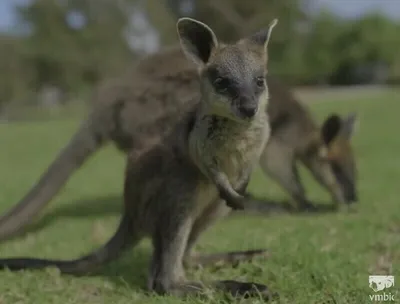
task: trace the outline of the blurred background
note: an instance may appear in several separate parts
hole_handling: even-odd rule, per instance
[[[395,85],[400,84],[400,2],[395,0],[185,0],[0,0],[0,120],[5,121],[33,117],[37,108],[44,109],[47,115],[87,101],[92,88],[102,79],[120,74],[127,64],[140,58],[146,54],[158,51],[163,47],[177,42],[175,23],[179,16],[191,16],[209,24],[221,38],[228,41],[250,33],[268,24],[272,18],[279,17],[280,23],[276,29],[270,47],[271,59],[270,72],[279,76],[287,83],[297,87],[318,88],[352,86],[372,86]]]

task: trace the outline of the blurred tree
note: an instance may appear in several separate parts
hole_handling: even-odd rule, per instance
[[[177,43],[176,20],[176,14],[179,14],[181,0],[145,0],[145,7],[149,20],[155,28],[157,30],[159,39],[162,46],[170,45],[176,43]]]
[[[0,71],[1,69],[0,78],[0,110],[5,104],[23,99],[28,96],[29,89],[28,87],[33,77],[31,70],[25,61],[21,53],[21,39],[4,35],[0,37]]]
[[[106,0],[71,0],[67,1],[47,0],[33,0],[27,5],[18,7],[19,18],[29,29],[28,36],[25,41],[26,56],[34,68],[35,74],[34,89],[39,89],[45,85],[56,86],[67,91],[80,86],[92,85],[104,76],[114,72],[122,67],[130,55],[130,51],[122,32],[128,21],[128,17],[121,5],[121,1],[117,2]]]
[[[334,52],[339,60],[337,63],[336,72],[332,74],[331,82],[341,84],[348,84],[364,82],[373,82],[385,80],[379,78],[385,78],[389,77],[390,69],[395,63],[399,61],[400,54],[398,50],[400,46],[399,24],[392,20],[378,13],[374,13],[365,16],[356,20],[348,22],[343,25],[343,30],[337,38],[333,48]],[[378,75],[383,71],[385,75]]]
[[[216,32],[227,40],[237,39],[253,32],[265,26],[275,18],[279,18],[279,26],[275,29],[280,33],[274,35],[282,39],[292,38],[291,34],[297,31],[296,25],[307,19],[302,7],[305,1],[295,0],[279,1],[281,0],[254,0],[250,1],[232,0],[221,0],[217,1],[209,0],[195,0],[195,5],[194,16],[210,25]]]
[[[279,18],[279,24],[274,31],[269,50],[271,58],[269,68],[272,74],[281,76],[285,82],[296,84],[346,84],[368,82],[400,81],[400,23],[378,14],[371,14],[355,20],[344,20],[325,11],[315,15],[306,13],[311,0],[255,0],[249,1],[231,0],[46,0],[30,0],[24,5],[17,6],[17,11],[23,36],[0,36],[0,67],[3,73],[0,77],[0,104],[20,99],[26,99],[30,92],[37,92],[39,96],[55,96],[55,89],[72,94],[79,94],[83,90],[89,89],[102,78],[120,72],[131,59],[138,58],[139,53],[153,52],[163,46],[178,42],[175,25],[178,17],[191,16],[209,24],[223,41],[229,41],[248,35],[266,26],[274,18]]]
[[[302,58],[304,61],[303,72],[300,78],[303,78],[303,82],[315,84],[328,84],[330,75],[337,67],[340,61],[335,50],[335,46],[342,32],[342,22],[335,16],[328,11],[323,11],[311,21],[308,34],[305,40],[305,46]]]

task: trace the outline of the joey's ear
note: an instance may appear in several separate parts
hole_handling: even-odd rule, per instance
[[[203,23],[199,21],[189,18],[180,18],[177,23],[177,30],[180,41],[181,47],[186,56],[197,64],[201,66],[205,64],[209,61],[212,51],[217,47],[218,43],[216,36],[210,27]]]
[[[358,124],[358,121],[357,114],[353,112],[354,113],[350,113],[347,117],[343,119],[342,124],[341,131],[343,135],[344,136],[348,139],[352,139],[351,138],[354,133],[355,129]]]
[[[322,125],[321,130],[321,135],[324,142],[327,145],[338,135],[341,129],[341,122],[342,124],[340,117],[336,114],[332,114],[326,119]]]
[[[273,20],[269,25],[268,27],[259,31],[251,36],[250,39],[252,42],[264,47],[264,49],[266,52],[273,28],[277,25],[278,21],[278,19],[273,19]]]

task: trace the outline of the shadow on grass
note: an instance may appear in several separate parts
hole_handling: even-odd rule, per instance
[[[100,267],[98,271],[92,274],[92,276],[96,276],[103,277],[112,282],[115,286],[124,288],[125,287],[138,292],[145,292],[148,274],[151,252],[150,248],[139,246],[134,247],[136,248],[129,249],[118,259],[106,265]]]
[[[12,239],[23,236],[28,233],[39,231],[53,222],[63,218],[85,218],[89,219],[94,218],[98,218],[103,216],[120,215],[122,210],[122,197],[115,195],[113,196],[109,196],[98,198],[94,198],[79,200],[67,205],[59,206],[52,211],[48,212],[34,223],[28,226],[25,230],[9,238]]]
[[[296,207],[294,204],[287,200],[274,200],[263,198],[259,198],[254,196],[250,194],[247,194],[247,201],[246,206],[244,211],[238,211],[241,212],[263,215],[295,214],[310,215],[324,214],[337,212],[338,208],[333,204],[328,204],[320,203],[316,204],[310,202],[310,205],[306,207]]]
[[[129,249],[117,259],[106,265],[102,266],[90,276],[101,277],[108,278],[116,287],[127,288],[139,292],[145,292],[151,253],[151,248],[140,246],[136,246],[135,248]],[[55,221],[61,218],[97,218],[103,216],[120,215],[122,208],[122,198],[116,195],[100,198],[78,200],[70,204],[61,206],[47,213],[36,223],[28,227],[25,233],[38,231]],[[319,214],[335,212],[335,208],[330,205],[317,205],[312,211],[298,210],[294,208],[286,201],[274,201],[266,199],[262,199],[249,196],[249,207],[248,212],[265,216],[284,214],[300,214],[304,213]]]
[[[35,223],[31,225],[23,232],[12,237],[13,238],[22,236],[27,233],[31,233],[40,230],[61,218],[98,218],[103,216],[120,215],[122,210],[122,196],[114,195],[98,198],[94,198],[79,200],[67,205],[62,205],[47,213]],[[314,204],[311,209],[297,209],[288,201],[281,201],[255,197],[251,195],[248,195],[248,203],[244,213],[257,214],[261,216],[276,216],[280,214],[321,214],[332,213],[337,211],[334,205],[320,204]],[[231,214],[242,213],[244,211],[238,211]]]

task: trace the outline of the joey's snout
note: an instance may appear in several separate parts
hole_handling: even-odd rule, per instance
[[[254,117],[257,112],[258,108],[257,105],[249,104],[243,104],[245,105],[240,105],[239,108],[240,113],[246,118],[250,118]]]
[[[258,105],[256,100],[255,97],[241,97],[240,99],[239,97],[238,110],[239,112],[241,117],[248,119],[253,118],[256,114],[258,110]]]

